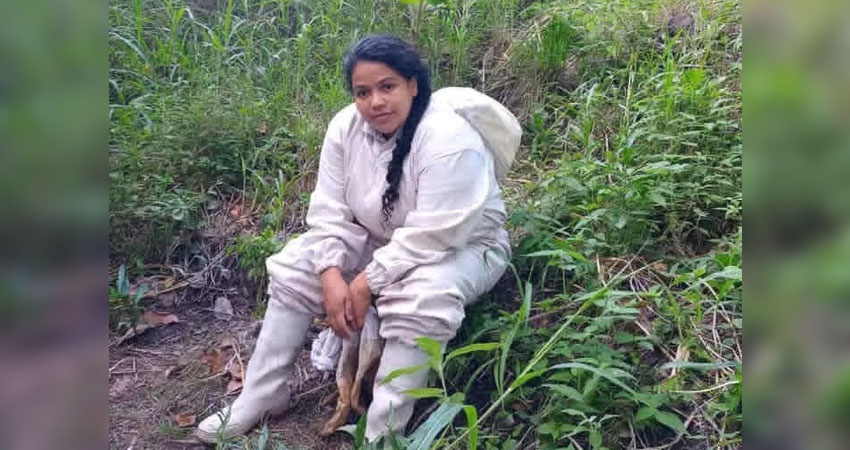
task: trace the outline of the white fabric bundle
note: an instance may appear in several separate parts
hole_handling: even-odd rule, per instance
[[[504,181],[520,144],[522,129],[517,119],[506,107],[494,99],[472,88],[454,87],[447,87],[438,90],[432,94],[431,101],[446,105],[467,121],[476,131],[492,154],[494,159],[496,176],[500,183]]]
[[[320,332],[318,336],[313,341],[310,355],[312,364],[317,370],[326,372],[335,370],[342,348],[342,340],[336,336],[331,328],[326,328]]]

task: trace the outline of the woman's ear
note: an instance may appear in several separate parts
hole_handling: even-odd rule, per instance
[[[414,77],[409,80],[408,81],[408,87],[412,92],[412,97],[416,97],[418,94],[418,84],[417,79]]]

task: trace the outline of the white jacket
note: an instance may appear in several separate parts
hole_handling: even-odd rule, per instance
[[[307,216],[308,231],[287,245],[286,253],[311,262],[313,272],[318,275],[327,268],[335,266],[348,273],[358,270],[364,263],[368,282],[373,293],[379,295],[384,288],[400,279],[413,267],[441,262],[454,252],[471,244],[481,244],[509,248],[508,237],[504,227],[506,214],[495,172],[493,158],[478,133],[446,103],[432,101],[422,118],[413,139],[410,153],[404,163],[398,198],[388,228],[382,227],[381,198],[387,185],[385,178],[397,134],[386,140],[364,120],[352,104],[340,111],[330,122],[321,152],[317,184],[312,194]],[[273,263],[268,266],[273,279],[275,267]]]

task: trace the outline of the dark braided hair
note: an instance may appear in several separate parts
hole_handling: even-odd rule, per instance
[[[430,75],[427,67],[413,46],[393,35],[382,34],[368,36],[359,41],[349,50],[344,60],[344,68],[346,87],[352,92],[352,72],[357,62],[362,61],[379,62],[387,65],[408,80],[415,78],[417,82],[418,92],[413,99],[409,114],[403,125],[389,164],[386,179],[388,186],[382,197],[382,211],[384,226],[388,223],[396,202],[399,197],[399,189],[403,168],[403,163],[409,153],[415,131],[428,105],[431,95]]]

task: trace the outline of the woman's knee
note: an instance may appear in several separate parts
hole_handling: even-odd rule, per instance
[[[380,336],[387,340],[396,340],[406,345],[417,346],[416,339],[420,337],[426,337],[441,343],[446,343],[454,337],[464,317],[464,311],[458,298],[450,301],[431,302],[431,308],[401,308],[397,306],[382,309],[379,303],[378,312],[381,321],[380,328]],[[443,304],[442,308],[436,307],[436,304]]]
[[[435,276],[423,267],[415,270],[402,280],[392,284],[382,291],[376,302],[376,306],[381,322],[381,336],[385,339],[397,339],[410,345],[416,345],[415,338],[426,337],[442,342],[446,342],[454,337],[464,317],[464,291],[459,285],[446,277]]]
[[[302,313],[316,316],[324,314],[324,310],[318,278],[308,273],[290,268],[285,266],[274,273],[269,274],[268,296],[270,305],[274,304],[280,307]]]

